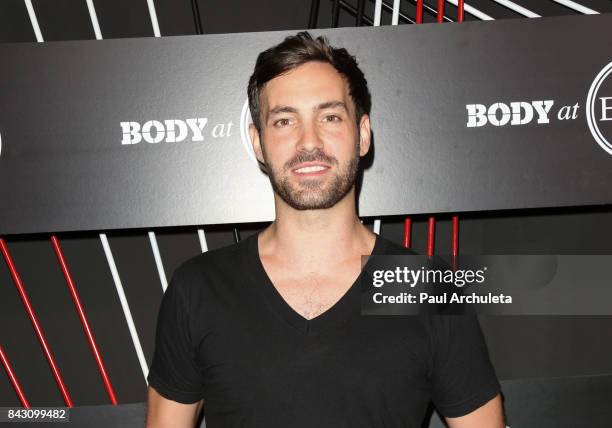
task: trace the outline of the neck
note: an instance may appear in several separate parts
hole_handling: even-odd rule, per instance
[[[275,194],[276,220],[260,234],[260,251],[269,257],[281,257],[284,261],[301,265],[326,265],[362,255],[366,255],[371,253],[375,240],[375,235],[360,223],[355,206],[355,191],[354,186],[349,193],[333,207],[327,209],[307,210],[297,210],[289,206]]]

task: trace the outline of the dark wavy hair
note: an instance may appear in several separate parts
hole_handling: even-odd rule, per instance
[[[331,64],[348,82],[350,95],[355,105],[357,124],[363,114],[369,114],[371,107],[371,97],[364,74],[358,66],[356,59],[344,48],[338,48],[330,46],[329,42],[325,36],[319,36],[314,40],[309,32],[303,31],[294,35],[286,37],[281,43],[262,52],[258,55],[253,73],[250,77],[248,85],[248,93],[249,105],[253,122],[257,130],[261,132],[260,105],[260,95],[266,83],[274,78],[310,61],[317,61]]]

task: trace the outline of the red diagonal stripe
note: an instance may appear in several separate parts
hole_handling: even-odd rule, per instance
[[[98,348],[77,291],[70,273],[58,240],[56,236],[52,234],[51,241],[72,297],[75,306],[86,334],[90,347],[102,378],[108,395],[111,402],[114,406],[118,404],[115,393],[102,358]]]
[[[29,300],[27,294],[10,255],[8,248],[4,240],[0,237],[0,250],[4,257],[14,282],[16,286],[27,313],[34,327],[34,329],[41,345],[46,358],[51,368],[54,377],[59,388],[65,403],[69,407],[73,407],[73,404],[48,344],[45,338],[41,327]]]
[[[0,344],[0,358],[10,380],[21,402],[23,407],[27,408],[31,407],[24,393],[18,380],[13,371],[9,361],[3,350],[2,346]]]

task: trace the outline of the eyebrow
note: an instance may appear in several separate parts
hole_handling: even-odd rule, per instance
[[[345,103],[341,101],[333,100],[335,101],[327,101],[319,104],[313,107],[313,111],[335,108],[339,107],[343,109],[348,113],[348,109]],[[298,113],[297,109],[293,107],[284,105],[280,105],[273,108],[268,112],[267,118],[268,120],[270,116],[282,113]]]

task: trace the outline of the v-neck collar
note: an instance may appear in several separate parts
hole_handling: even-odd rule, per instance
[[[360,313],[360,281],[364,268],[350,287],[335,304],[316,317],[309,320],[294,310],[284,299],[273,284],[264,267],[259,254],[258,238],[260,231],[247,237],[247,259],[256,286],[261,292],[272,310],[286,322],[304,334],[316,334],[323,329],[346,320],[348,316]],[[385,240],[380,235],[376,235],[374,246],[371,255],[384,254],[386,246]]]

